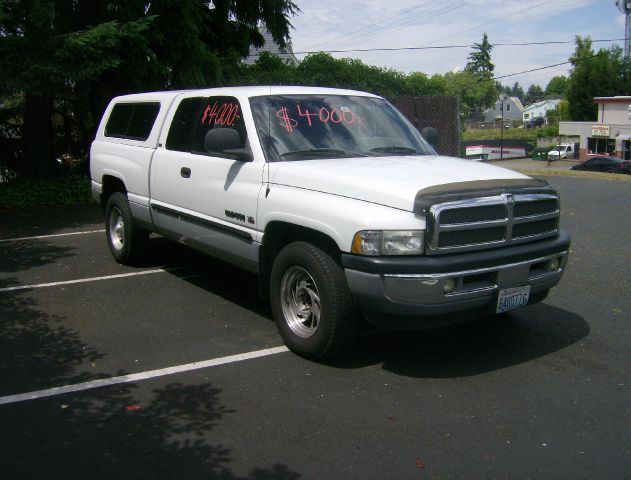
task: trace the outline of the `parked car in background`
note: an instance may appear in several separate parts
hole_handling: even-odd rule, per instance
[[[574,157],[574,152],[572,144],[561,144],[553,147],[548,153],[547,160],[554,160],[565,159]]]
[[[540,116],[539,116],[531,118],[528,122],[525,123],[526,128],[534,128],[543,126],[545,122],[544,118]]]
[[[612,173],[631,174],[631,160],[623,160],[616,157],[604,156],[592,157],[584,163],[572,166],[571,169],[574,170],[590,171]]]

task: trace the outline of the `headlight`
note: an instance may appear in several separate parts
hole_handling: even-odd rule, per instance
[[[408,231],[383,231],[369,230],[356,233],[353,239],[351,252],[356,254],[377,256],[380,255],[419,255],[423,253],[424,249],[424,232],[416,230]]]

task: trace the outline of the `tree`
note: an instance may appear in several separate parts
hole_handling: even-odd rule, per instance
[[[546,115],[549,125],[557,125],[560,121],[569,119],[569,104],[567,100],[561,100],[555,109],[547,110]]]
[[[515,82],[511,90],[510,95],[516,97],[518,97],[520,100],[525,101],[525,94],[522,86],[517,82]]]
[[[19,171],[32,174],[47,175],[54,164],[54,147],[55,133],[52,121],[53,115],[61,113],[68,101],[81,90],[82,82],[92,82],[107,69],[116,68],[120,58],[113,52],[125,42],[136,50],[142,51],[139,38],[150,23],[150,19],[142,18],[135,21],[107,21],[95,26],[78,25],[82,14],[86,15],[91,6],[82,5],[83,10],[73,8],[73,1],[34,0],[23,1],[3,2],[0,20],[0,68],[3,72],[0,82],[0,96],[14,99],[19,106],[15,112],[22,120],[19,134],[22,140],[22,162],[16,166]],[[74,34],[83,26],[83,31]]]
[[[466,70],[459,72],[449,72],[444,75],[445,85],[445,93],[448,95],[460,96],[460,101],[461,115],[465,118],[469,117],[485,108],[492,106],[497,99],[498,92],[493,81],[481,81],[471,72]]]
[[[493,77],[494,65],[491,61],[491,51],[493,47],[488,41],[488,36],[484,32],[481,43],[474,43],[473,50],[468,57],[469,60],[465,67],[465,70],[474,74],[478,79],[490,79]]]
[[[592,43],[589,37],[583,38],[577,35],[575,52],[570,58],[573,67],[567,82],[566,96],[569,103],[569,113],[572,120],[579,121],[594,121],[597,116],[597,107],[592,98],[599,96],[608,96],[623,95],[628,91],[629,87],[625,80],[629,68],[628,63],[624,61],[622,51],[617,45],[607,49],[601,48],[596,54],[592,48]]]
[[[257,27],[259,21],[264,21],[276,41],[281,44],[287,39],[290,25],[287,17],[298,10],[292,0],[259,0],[251,1],[215,0],[13,0],[0,2],[0,99],[9,99],[17,104],[15,115],[21,118],[20,136],[22,140],[21,161],[15,168],[25,175],[47,176],[57,164],[55,157],[64,152],[70,143],[80,153],[85,153],[97,122],[107,102],[115,95],[143,90],[209,86],[228,82],[251,44],[260,45],[263,41]],[[0,125],[0,132],[5,131],[4,125]]]
[[[516,97],[523,101],[525,97],[524,91],[522,86],[517,82],[514,83],[512,87],[507,85],[503,85],[497,81],[497,87],[498,93],[504,94],[508,96]]]
[[[531,84],[526,93],[524,99],[525,105],[529,105],[540,101],[544,99],[544,91],[540,86],[535,84]]]
[[[444,74],[447,81],[447,90],[451,94],[460,96],[462,113],[465,118],[473,114],[480,113],[483,109],[491,106],[497,98],[498,90],[493,79],[494,65],[491,61],[491,51],[493,47],[488,40],[488,36],[484,32],[481,43],[474,43],[472,52],[468,55],[468,61],[463,72]]]
[[[350,88],[372,92],[382,95],[402,95],[411,93],[409,88],[419,84],[419,77],[415,81],[410,82],[405,74],[399,71],[367,65],[360,60],[347,58],[337,59],[327,53],[317,53],[306,56],[296,69],[296,82],[303,85],[326,86],[344,88]],[[422,94],[418,89],[416,94]]]
[[[298,83],[296,79],[296,68],[279,57],[274,55],[267,51],[261,51],[256,61],[253,65],[241,65],[241,70],[239,76],[239,83],[243,85],[286,85]]]
[[[567,87],[567,77],[563,76],[554,76],[549,82],[546,87],[545,92],[545,97],[551,99],[560,99],[565,98],[566,91]]]

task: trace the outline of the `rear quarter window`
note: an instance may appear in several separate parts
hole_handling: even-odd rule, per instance
[[[160,102],[146,102],[144,103],[118,103],[113,108],[105,128],[105,136],[110,137],[121,138],[144,141],[148,139],[160,109]]]

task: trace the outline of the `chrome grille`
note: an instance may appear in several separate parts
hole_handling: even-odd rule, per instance
[[[558,203],[557,199],[552,199],[548,200],[544,200],[525,202],[516,202],[514,209],[514,217],[522,217],[555,212],[558,208]]]
[[[556,232],[557,226],[557,219],[550,219],[513,225],[512,236],[514,239],[519,238],[523,238],[535,235],[539,235],[551,232]]]
[[[496,227],[471,230],[459,230],[443,232],[439,239],[439,248],[452,247],[467,244],[477,244],[500,241],[504,239],[506,235],[506,228],[502,226],[503,227]]]
[[[473,223],[483,221],[499,220],[500,219],[506,218],[506,205],[489,205],[491,206],[464,208],[456,208],[443,211],[440,216],[440,224],[445,225],[467,223]]]
[[[556,235],[558,231],[559,215],[559,199],[554,193],[504,193],[499,195],[466,199],[436,204],[430,207],[429,214],[428,254],[450,253],[457,251],[482,249],[533,241]]]

